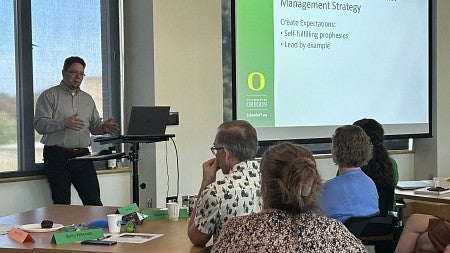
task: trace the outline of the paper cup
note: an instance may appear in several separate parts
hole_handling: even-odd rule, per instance
[[[179,216],[180,204],[175,202],[170,202],[172,203],[167,203],[166,205],[168,209],[168,212],[169,220],[178,220]]]
[[[107,216],[109,232],[112,234],[116,233],[120,233],[121,227],[122,214],[108,214]]]
[[[434,177],[433,179],[433,183],[434,187],[440,187],[442,183],[443,178],[441,177]]]

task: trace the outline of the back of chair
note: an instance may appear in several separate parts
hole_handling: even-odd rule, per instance
[[[394,186],[378,186],[377,189],[379,197],[378,203],[379,205],[379,215],[376,215],[383,217],[388,216],[389,212],[389,211],[393,211],[394,196],[395,188]]]
[[[392,209],[394,198],[394,186],[378,186],[377,189],[379,197],[378,201],[379,205],[379,213],[373,216],[357,217],[352,217],[343,223],[356,236],[361,236],[362,234],[383,235],[390,232],[392,230],[393,232],[393,222],[392,217],[388,214]]]
[[[379,214],[369,217],[352,217],[343,223],[356,237],[357,237],[366,245],[375,245],[375,253],[389,253],[394,251],[394,237],[395,217],[392,217],[389,212],[393,210],[394,192],[394,186],[388,186],[386,187],[377,187],[379,198]]]
[[[352,234],[353,234],[357,237],[361,236],[362,231],[365,229],[370,220],[377,216],[364,216],[362,217],[352,217],[348,219],[344,222],[344,224]]]

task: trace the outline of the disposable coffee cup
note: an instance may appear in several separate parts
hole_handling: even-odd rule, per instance
[[[179,216],[180,204],[175,202],[169,202],[171,203],[167,203],[166,205],[168,209],[168,214],[169,220],[178,220]]]
[[[121,227],[122,214],[108,214],[107,217],[109,231],[111,234],[115,234],[120,233]]]
[[[442,183],[443,178],[441,177],[434,177],[433,180],[433,186],[436,187],[440,187]]]

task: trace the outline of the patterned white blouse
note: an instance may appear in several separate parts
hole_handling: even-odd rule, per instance
[[[195,219],[195,225],[202,233],[214,235],[213,239],[215,240],[223,224],[232,217],[245,215],[251,213],[260,211],[262,207],[260,189],[260,174],[258,161],[253,160],[242,162],[234,166],[230,173],[225,175],[223,180],[219,180],[207,186],[205,190],[201,192],[196,204],[197,208]]]

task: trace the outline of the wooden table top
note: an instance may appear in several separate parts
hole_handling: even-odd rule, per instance
[[[141,244],[129,243],[118,243],[112,246],[86,245],[82,245],[79,243],[72,243],[57,245],[50,243],[53,234],[61,231],[42,233],[30,233],[35,242],[30,242],[20,243],[13,240],[6,235],[0,235],[0,252],[4,253],[15,252],[68,252],[75,253],[98,252],[128,252],[132,253],[151,252],[203,252],[207,249],[193,246],[187,235],[188,219],[179,219],[178,221],[160,220],[145,220],[143,224],[137,226],[137,232],[142,233],[165,234],[160,237]],[[21,225],[35,223],[39,223],[43,220],[48,219],[52,220],[56,223],[65,225],[78,224],[98,220],[106,220],[106,214],[115,213],[118,207],[110,207],[63,205],[52,205],[33,210],[0,218],[0,224]],[[103,232],[108,233],[107,229]]]
[[[441,195],[421,194],[418,194],[413,191],[415,190],[405,190],[395,189],[395,193],[397,198],[403,199],[407,199],[423,201],[429,202],[446,204],[450,204],[450,193],[445,194]],[[443,187],[450,188],[450,182],[445,180],[441,183]]]

